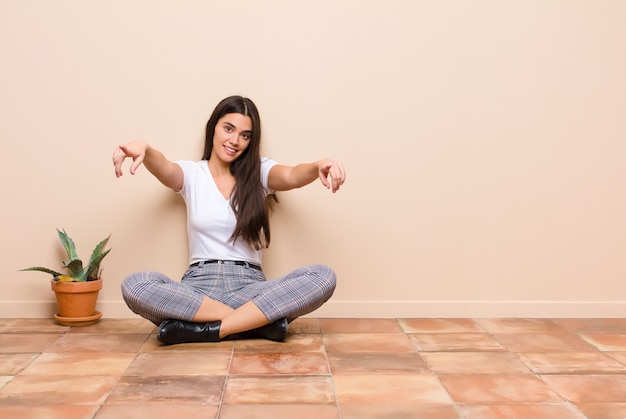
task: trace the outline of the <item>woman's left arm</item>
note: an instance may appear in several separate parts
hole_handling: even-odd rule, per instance
[[[343,165],[339,162],[329,159],[323,159],[316,162],[299,164],[295,166],[276,165],[272,167],[269,173],[268,185],[271,190],[278,191],[285,191],[302,187],[309,184],[318,178],[326,188],[331,190],[334,194],[345,181],[346,175]]]

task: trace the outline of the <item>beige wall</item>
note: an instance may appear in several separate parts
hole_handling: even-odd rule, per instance
[[[124,275],[137,270],[157,270],[178,278],[187,264],[184,209],[179,197],[162,187],[145,171],[116,180],[110,159],[115,145],[135,139],[146,139],[172,159],[197,159],[201,153],[204,124],[215,104],[226,95],[241,94],[254,98],[262,113],[266,154],[288,165],[330,156],[343,161],[349,173],[345,188],[333,196],[318,184],[284,194],[273,220],[273,245],[264,257],[267,274],[272,277],[309,262],[328,263],[338,271],[339,283],[334,298],[314,315],[343,317],[626,316],[626,167],[626,1],[527,1],[263,1],[56,1],[4,0],[0,2],[0,136],[4,153],[0,256],[0,317],[48,317],[54,310],[47,274],[16,271],[32,264],[59,267],[61,256],[54,227],[67,229],[85,258],[100,239],[111,233],[112,252],[104,262],[105,285],[98,306],[106,317],[134,316],[122,303],[119,287]]]

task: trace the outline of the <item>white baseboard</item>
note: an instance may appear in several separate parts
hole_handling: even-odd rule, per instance
[[[313,313],[312,317],[365,318],[619,318],[626,317],[626,301],[330,301]]]
[[[335,301],[331,300],[322,307],[306,317],[333,318],[622,318],[626,317],[626,301]],[[51,317],[55,314],[56,302],[52,301],[0,301],[0,318],[44,318]],[[129,310],[124,302],[120,301],[99,301],[96,309],[102,312],[104,318],[133,318],[137,316]]]

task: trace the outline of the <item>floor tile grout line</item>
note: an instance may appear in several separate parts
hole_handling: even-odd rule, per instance
[[[602,351],[602,353],[610,359],[613,360],[622,365],[626,368],[626,359],[625,361],[621,361],[615,357],[614,353],[617,352],[621,352],[619,351]]]
[[[97,417],[98,413],[106,404],[106,402],[109,398],[115,391],[122,380],[124,376],[126,371],[131,367],[135,360],[139,357],[142,352],[141,351],[148,341],[149,341],[152,334],[148,333],[142,344],[138,347],[133,358],[129,363],[125,370],[118,375],[115,383],[110,390],[106,396],[98,406],[98,408],[94,414],[92,419]]]
[[[542,373],[533,368],[532,365],[527,364],[520,356],[521,352],[514,351],[496,337],[496,333],[485,328],[486,331],[501,345],[505,348],[507,352],[512,354],[538,379],[549,389],[561,398],[562,402],[571,405],[577,409],[575,403],[550,385],[544,378],[544,375],[553,375],[546,373]],[[562,331],[571,336],[584,340],[578,333],[578,331],[569,329],[557,323],[551,318],[546,318],[541,320],[546,320],[560,331]],[[526,331],[517,331],[513,332],[501,332],[500,335],[513,334],[527,334],[540,333],[542,332]],[[590,347],[595,350],[591,352],[604,352],[590,343],[585,341]],[[576,373],[566,374],[569,375],[579,375]],[[555,354],[560,352],[551,352]]]
[[[575,410],[582,414],[573,401],[564,396],[546,382],[539,373],[520,359],[519,353],[513,351],[506,345],[496,338],[495,333],[475,321],[475,319],[469,319],[476,325],[482,329],[496,341],[500,345],[504,348],[504,352],[511,354],[527,368],[531,374],[535,376],[549,389],[557,395],[561,399],[561,403],[564,403],[570,406]],[[445,386],[441,381],[438,374],[434,372],[424,357],[423,356],[417,347],[418,352],[426,365],[442,386],[453,402],[455,408],[461,417],[464,417],[459,405],[452,397]],[[564,329],[562,326],[555,324],[560,329]],[[487,376],[492,374],[480,374]],[[581,339],[583,337],[577,336]],[[513,376],[517,374],[510,374]],[[441,374],[444,376],[447,374]]]
[[[574,401],[570,400],[547,382],[544,379],[542,374],[524,361],[520,356],[521,352],[515,352],[497,338],[496,333],[481,325],[479,325],[497,342],[509,353],[513,354],[527,369],[551,391],[561,399],[561,402],[571,407],[576,411],[581,413],[582,417],[586,417],[582,411],[577,406]],[[570,335],[572,335],[582,339],[577,332],[568,329],[557,323],[551,318],[547,318],[548,321],[554,326]],[[529,331],[515,331],[510,334],[532,334],[537,332]],[[509,334],[502,332],[500,335]]]
[[[459,415],[460,418],[465,418],[458,404],[454,399],[450,393],[447,388],[441,380],[439,376],[432,368],[427,361],[422,355],[422,351],[420,351],[418,344],[411,338],[411,334],[403,328],[402,329],[407,338],[410,342],[415,351],[422,361],[428,370],[436,380],[448,396],[454,409]]]
[[[325,335],[322,329],[321,324],[318,318],[319,333],[321,337],[322,346],[324,354],[326,359],[332,390],[339,419],[343,419],[343,416],[335,383],[335,379],[333,371],[330,362],[328,352],[324,338]]]
[[[233,341],[231,347],[229,359],[224,378],[224,381],[217,409],[216,415],[216,419],[218,419],[221,415],[228,384],[230,376],[231,376],[230,371],[235,353],[235,350],[237,343],[236,341]]]

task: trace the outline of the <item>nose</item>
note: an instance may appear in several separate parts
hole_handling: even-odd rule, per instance
[[[237,132],[232,132],[229,138],[229,142],[234,145],[237,145],[239,141],[239,133]]]

